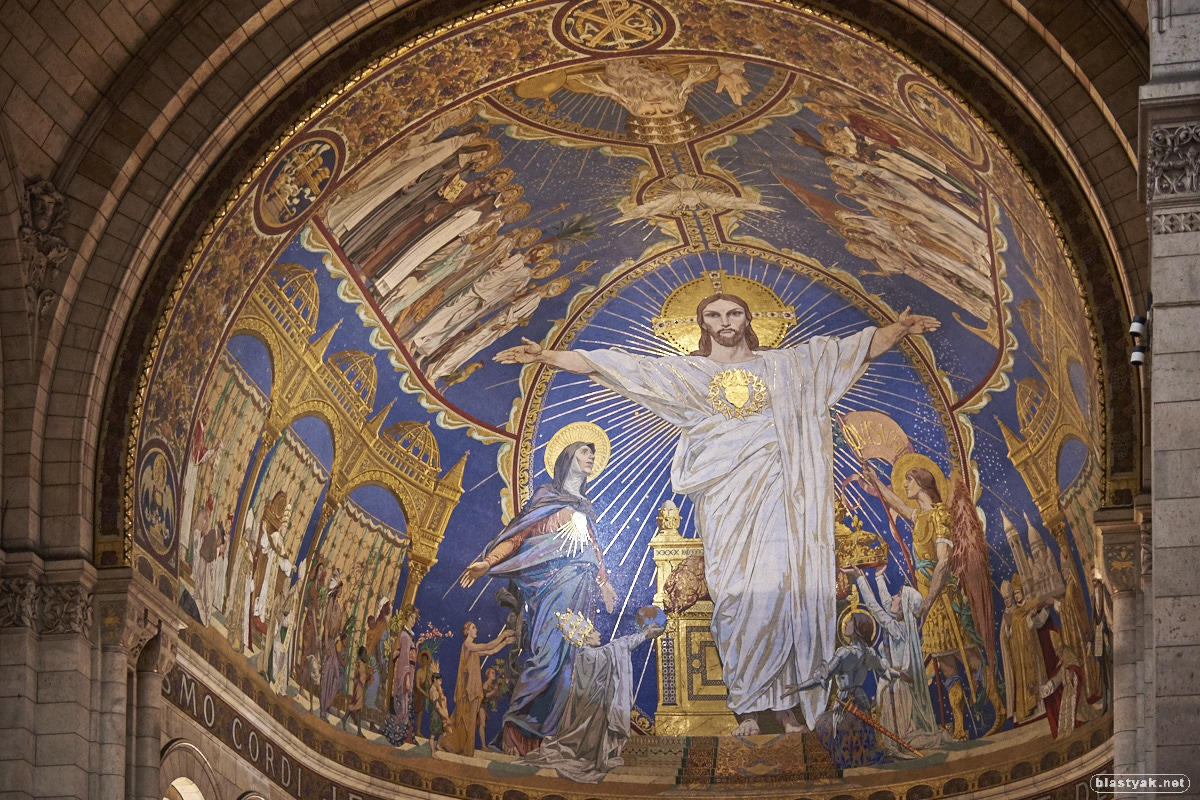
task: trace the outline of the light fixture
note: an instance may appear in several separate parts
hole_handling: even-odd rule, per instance
[[[1144,315],[1134,316],[1131,321],[1129,328],[1129,334],[1134,344],[1130,357],[1130,363],[1135,367],[1140,368],[1146,363],[1146,355],[1150,348],[1151,328],[1151,317],[1153,306],[1153,298],[1152,293],[1146,292],[1146,311]]]

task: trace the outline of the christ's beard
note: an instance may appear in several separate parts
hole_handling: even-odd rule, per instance
[[[715,339],[721,346],[733,348],[745,340],[745,334],[744,330],[738,330],[729,329],[718,331],[714,336]]]

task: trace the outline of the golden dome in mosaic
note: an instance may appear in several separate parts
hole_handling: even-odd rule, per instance
[[[434,470],[440,470],[440,456],[437,441],[430,429],[429,424],[410,421],[403,421],[390,426],[381,433],[381,439],[398,449],[414,457]]]
[[[269,274],[269,278],[274,284],[278,291],[290,304],[291,308],[309,331],[315,330],[315,323],[319,311],[320,301],[319,293],[313,270],[296,263],[283,263],[273,268]]]
[[[343,380],[350,393],[364,404],[367,410],[373,407],[376,393],[378,377],[373,356],[365,351],[355,350],[346,350],[334,354],[326,361]]]

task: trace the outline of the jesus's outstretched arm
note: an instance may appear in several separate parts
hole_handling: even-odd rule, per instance
[[[523,344],[500,352],[493,358],[496,362],[504,364],[521,364],[536,363],[545,364],[572,373],[586,375],[595,374],[595,369],[582,356],[572,351],[547,349],[528,339],[522,338]]]
[[[941,323],[934,317],[912,314],[910,308],[906,308],[892,324],[877,329],[872,339],[867,358],[873,360],[892,349],[897,343],[910,334],[923,334],[937,330]]]

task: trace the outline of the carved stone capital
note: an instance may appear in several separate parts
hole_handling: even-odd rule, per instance
[[[169,629],[160,626],[155,635],[145,644],[137,660],[137,668],[139,672],[152,672],[162,675],[168,674],[174,666],[176,661],[179,643],[178,636]]]
[[[1147,196],[1149,201],[1192,194],[1200,194],[1200,120],[1181,124],[1157,125],[1151,128],[1148,139],[1146,164]]]
[[[1125,542],[1105,543],[1103,551],[1105,574],[1113,593],[1117,594],[1136,591],[1140,585],[1141,572],[1140,565],[1140,542]]]
[[[160,619],[135,597],[129,596],[124,598],[102,602],[99,607],[101,644],[106,647],[119,647],[127,651],[132,662],[137,660],[145,645],[159,633]]]
[[[0,579],[0,629],[23,627],[35,628],[37,617],[37,584],[34,578],[26,576],[19,576]]]
[[[1151,526],[1149,522],[1143,522],[1140,527],[1140,541],[1141,577],[1144,582],[1152,579],[1153,575],[1153,543]]]
[[[172,665],[178,641],[177,631],[185,626],[183,612],[150,583],[127,567],[121,567],[100,571],[95,590],[95,612],[98,618],[97,626],[100,643],[105,650],[124,654],[130,666],[138,665],[149,643],[157,637],[166,641],[167,655],[155,653],[153,657],[155,665],[161,665],[165,657]]]
[[[92,591],[86,586],[79,583],[55,583],[42,585],[38,591],[38,621],[41,633],[45,635],[65,634],[69,633],[90,635],[92,623]]]
[[[1105,580],[1114,595],[1139,591],[1143,578],[1143,549],[1148,543],[1150,517],[1148,504],[1122,507],[1097,509],[1093,515],[1093,522],[1099,534]]]

